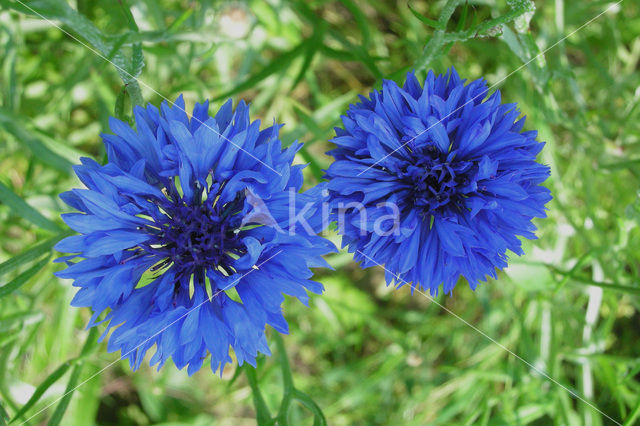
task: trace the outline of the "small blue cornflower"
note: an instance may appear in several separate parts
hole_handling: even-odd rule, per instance
[[[301,193],[303,165],[291,165],[301,143],[282,150],[278,124],[260,131],[260,121],[250,121],[248,105],[241,101],[234,111],[230,100],[211,118],[208,103],[196,104],[191,117],[186,116],[182,95],[171,108],[165,101],[159,109],[152,105],[134,108],[136,130],[114,117],[109,121],[113,134],[102,134],[108,157],[106,166],[84,157],[74,171],[87,189],[73,189],[60,197],[80,213],[63,214],[64,221],[79,234],[62,240],[55,249],[73,255],[62,258],[68,267],[56,275],[73,280],[78,290],[71,305],[93,309],[89,327],[108,322],[103,338],[109,335],[108,351],[118,351],[137,370],[149,348],[157,347],[149,363],[161,367],[170,357],[179,369],[188,366],[189,375],[198,370],[209,352],[213,372],[232,362],[228,349],[232,347],[240,366],[245,361],[255,366],[257,353],[270,354],[264,330],[267,324],[283,334],[289,330],[282,313],[283,294],[292,295],[307,305],[308,291],[319,294],[324,286],[311,280],[311,267],[328,266],[321,256],[336,249],[329,241],[317,235],[323,225],[319,212],[325,195],[320,185]]]
[[[337,221],[343,244],[364,267],[385,265],[387,283],[411,283],[411,288],[427,288],[436,295],[440,287],[450,295],[460,276],[464,276],[473,290],[488,276],[496,277],[496,268],[507,267],[507,249],[521,256],[523,252],[518,236],[534,239],[535,226],[531,222],[534,217],[546,217],[545,205],[551,198],[549,190],[539,185],[550,175],[550,168],[535,161],[545,143],[537,141],[537,131],[522,131],[525,119],[514,104],[502,104],[499,90],[487,98],[488,87],[482,78],[467,85],[452,68],[444,75],[435,76],[430,70],[423,87],[413,73],[408,73],[403,88],[391,81],[384,81],[382,87],[349,108],[332,142],[338,147],[328,153],[336,159],[326,172],[329,185],[332,215]]]

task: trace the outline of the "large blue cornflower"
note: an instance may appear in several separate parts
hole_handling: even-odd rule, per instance
[[[68,267],[56,275],[72,279],[79,289],[71,305],[89,307],[94,311],[89,326],[109,322],[103,338],[113,329],[108,344],[109,351],[119,350],[135,369],[139,367],[147,351],[157,345],[149,364],[161,366],[171,357],[178,369],[188,365],[189,375],[200,369],[208,351],[211,355],[211,368],[216,371],[231,361],[228,347],[232,347],[240,365],[245,361],[253,365],[258,352],[270,354],[265,335],[266,324],[285,334],[289,328],[282,314],[283,293],[307,303],[307,291],[322,293],[323,285],[310,280],[312,273],[308,267],[327,266],[321,255],[336,249],[330,242],[316,235],[321,229],[322,186],[299,194],[303,182],[302,165],[291,165],[300,143],[283,150],[278,136],[280,124],[261,131],[259,121],[250,122],[248,106],[242,101],[234,111],[229,100],[212,119],[208,113],[208,102],[197,104],[190,119],[185,112],[182,96],[170,107],[164,102],[159,110],[153,106],[135,108],[136,129],[112,117],[110,125],[114,135],[102,134],[109,162],[103,166],[85,157],[75,171],[87,189],[74,189],[61,195],[62,200],[82,213],[63,214],[64,221],[81,235],[67,237],[56,246],[58,251],[75,254],[64,258]]]
[[[337,128],[333,141],[338,147],[329,153],[337,160],[327,169],[332,211],[343,237],[343,243],[365,267],[385,265],[387,283],[411,283],[412,289],[423,286],[436,295],[441,284],[445,293],[450,293],[461,275],[465,277],[473,289],[488,276],[496,277],[496,269],[507,266],[507,250],[522,255],[520,236],[533,239],[535,227],[530,221],[535,217],[545,217],[545,205],[551,198],[549,190],[539,185],[549,176],[549,168],[535,161],[544,144],[536,140],[537,131],[521,132],[524,122],[514,104],[502,104],[499,90],[485,100],[488,89],[483,79],[465,85],[453,68],[447,74],[436,76],[430,71],[423,88],[413,73],[409,73],[402,88],[392,81],[384,81],[382,90],[372,92],[369,98],[361,97],[361,102],[351,106],[342,118],[344,128]]]

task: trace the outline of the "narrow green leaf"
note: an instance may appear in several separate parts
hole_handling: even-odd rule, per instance
[[[624,426],[630,426],[634,424],[640,415],[640,398],[638,398],[638,400],[634,409],[633,410],[626,419],[623,425]]]
[[[42,312],[23,311],[15,313],[0,318],[0,331],[4,332],[11,329],[15,327],[41,322],[44,316]]]
[[[468,30],[462,30],[463,25],[458,25],[457,31],[444,34],[443,38],[445,43],[463,42],[470,39],[480,37],[494,36],[503,34],[503,32],[509,30],[504,25],[512,21],[526,13],[531,11],[530,7],[526,6],[520,6],[496,18],[484,21],[476,25],[472,25]],[[466,21],[466,13],[463,12],[463,17],[460,21]],[[512,47],[513,43],[509,45]]]
[[[375,60],[383,59],[387,58],[374,57],[369,54],[362,46],[351,43],[343,34],[330,27],[329,26],[327,32],[332,38],[343,46],[345,51],[350,53],[355,60],[361,62],[369,69],[373,76],[377,79],[383,78],[383,74],[378,67]]]
[[[50,257],[48,256],[40,261],[30,268],[20,274],[15,278],[4,286],[0,287],[0,299],[12,293],[22,286],[30,279],[38,273],[45,265],[49,263]]]
[[[523,34],[515,32],[507,26],[503,26],[501,39],[505,42],[512,52],[518,56],[523,63],[528,63],[527,68],[533,77],[535,83],[540,89],[544,89],[550,78],[550,73],[549,69],[546,65],[544,58],[530,33]],[[533,61],[530,60],[537,57],[537,59]]]
[[[46,218],[22,199],[9,188],[0,181],[0,203],[6,205],[13,211],[15,215],[24,219],[41,228],[54,232],[59,232],[61,229],[53,222]]]
[[[168,34],[169,33],[176,33],[179,29],[184,23],[192,14],[194,9],[190,7],[184,11],[175,21],[173,21],[167,29]]]
[[[105,56],[107,61],[112,61],[117,54],[118,54],[121,49],[127,42],[130,38],[133,33],[132,32],[128,32],[113,38],[113,42],[110,46],[110,49]],[[125,84],[129,80],[125,81]]]
[[[352,15],[354,19],[356,24],[360,30],[362,37],[362,45],[365,49],[369,46],[371,39],[370,27],[369,20],[365,15],[357,4],[352,0],[341,0],[341,2],[349,11]]]
[[[456,26],[456,31],[462,31],[465,27],[468,14],[469,5],[466,1],[465,4],[462,10],[462,13],[460,18]]]
[[[14,115],[4,108],[0,107],[0,124],[3,130],[10,134],[17,142],[27,147],[32,153],[35,159],[47,167],[52,167],[69,175],[72,170],[72,163],[63,157],[53,151],[48,147],[38,138],[31,134],[20,122]]]
[[[304,107],[298,105],[294,105],[293,108],[299,118],[301,122],[307,130],[316,135],[319,135],[325,132],[318,126],[315,119],[310,115],[303,110]]]
[[[317,182],[321,182],[324,174],[316,159],[311,155],[305,147],[307,145],[303,145],[299,152],[302,157],[305,161],[309,163],[309,167],[312,175],[316,178]]]
[[[128,93],[131,99],[132,105],[133,106],[139,105],[143,107],[144,103],[141,91],[139,85],[137,81],[131,81],[125,86]]]
[[[518,56],[523,63],[529,60],[529,59],[516,33],[508,28],[503,29],[503,34],[501,38],[507,45],[512,52]]]
[[[9,420],[9,416],[5,409],[4,408],[1,402],[0,403],[0,426],[4,426],[7,425],[7,421]]]
[[[563,288],[566,283],[575,276],[580,269],[588,262],[592,259],[593,255],[591,251],[586,252],[575,264],[567,274],[563,276],[562,280],[559,282],[553,292],[556,293]]]
[[[66,373],[72,365],[73,361],[67,361],[59,367],[46,378],[36,389],[32,396],[12,418],[10,423],[14,422],[18,419],[23,417],[40,399],[46,391]]]
[[[56,408],[56,409],[51,417],[48,422],[48,426],[55,426],[59,425],[70,402],[74,389],[76,386],[82,371],[83,363],[77,363],[74,367],[68,381],[63,398],[61,399]]]
[[[96,349],[96,347],[98,336],[98,328],[92,327],[89,332],[86,340],[84,344],[78,357],[78,359],[83,359],[92,353],[92,351]]]
[[[68,381],[65,391],[62,398],[59,402],[51,418],[49,419],[48,426],[56,426],[60,424],[77,386],[80,376],[82,372],[83,364],[80,360],[87,356],[96,345],[98,335],[97,328],[94,327],[90,330],[77,362],[73,369]]]
[[[138,31],[138,27],[132,14],[130,9],[127,4],[125,0],[119,0],[118,2],[124,15],[130,30],[136,32]]]
[[[280,71],[289,67],[295,58],[305,51],[308,41],[307,39],[289,51],[282,54],[275,58],[266,66],[256,73],[250,76],[230,90],[216,97],[214,101],[225,99],[235,94],[256,86],[259,82]]]
[[[14,341],[19,337],[20,337],[20,334],[15,331],[10,334],[0,335],[0,348]]]
[[[497,27],[510,22],[522,15],[531,10],[527,7],[518,7],[520,8],[513,9],[503,15],[496,18],[485,21],[477,25],[474,29],[475,36],[487,34],[485,33],[492,28]]]
[[[377,66],[375,61],[381,59],[371,56],[361,44],[353,44],[339,31],[333,28],[327,27],[327,34],[337,42],[343,46],[342,50],[324,45],[320,46],[320,51],[330,57],[346,61],[352,60],[361,62],[371,71],[372,75],[378,79],[382,78],[383,75]],[[298,1],[293,3],[297,12],[307,20],[309,25],[313,26],[317,25],[318,17],[317,13],[310,8],[305,1]]]
[[[600,282],[577,274],[572,274],[569,282],[580,285],[590,285],[600,287],[606,290],[610,290],[619,291],[636,295],[640,295],[640,287],[635,287],[627,285],[615,283]],[[571,271],[565,271],[558,268],[553,265],[546,264],[547,268],[555,273],[563,276],[570,275]]]
[[[13,35],[8,30],[6,34],[10,40],[5,45],[3,76],[6,83],[4,90],[4,98],[6,101],[5,105],[10,110],[18,110],[19,97],[20,79],[16,73],[17,53]]]
[[[446,26],[446,25],[439,22],[439,21],[428,18],[418,12],[412,7],[411,3],[408,3],[407,5],[412,14],[418,19],[425,24],[435,29],[441,30],[445,30]]]
[[[46,253],[50,252],[54,245],[63,238],[71,234],[71,231],[65,231],[43,242],[32,247],[0,264],[0,276],[1,276],[39,258]]]
[[[518,36],[521,41],[522,45],[527,52],[528,57],[531,59],[536,58],[536,60],[532,61],[528,64],[528,68],[534,78],[535,83],[540,89],[544,89],[549,81],[551,75],[549,67],[547,65],[545,58],[530,32],[523,34],[518,33]]]
[[[227,382],[226,385],[227,389],[232,389],[232,386],[242,374],[243,373],[243,369],[241,368],[236,368],[233,375]]]
[[[458,6],[463,0],[448,0],[444,6],[439,16],[438,20],[440,24],[446,26],[451,17]]]
[[[30,4],[26,4],[22,1],[20,2],[8,0],[0,0],[0,4],[7,9],[11,9],[29,15],[38,16],[35,12],[45,16],[59,14],[61,11],[60,2],[45,1],[35,2],[27,2]]]
[[[133,44],[132,49],[131,58],[126,67],[127,74],[127,78],[125,82],[128,86],[134,83],[137,85],[137,78],[141,72],[144,65],[144,56],[142,50],[142,46],[140,42]],[[128,21],[132,32],[127,34],[134,34],[138,32],[138,28],[129,9],[123,5],[123,9],[128,17]],[[117,53],[120,49],[130,38],[125,34],[119,42],[120,46],[114,45],[113,49]]]
[[[329,58],[335,59],[341,61],[348,61],[357,60],[352,52],[346,50],[336,49],[332,47],[325,45],[320,46],[321,53]]]
[[[324,24],[320,23],[314,29],[313,33],[307,46],[303,61],[300,70],[291,87],[291,91],[297,86],[304,77],[312,62],[313,58],[320,47],[323,43],[323,39],[325,28]]]
[[[135,77],[139,76],[144,66],[144,58],[142,50],[142,47],[140,43],[133,45],[132,61],[131,59],[132,64],[130,69],[130,73]],[[137,84],[137,81],[134,82]]]
[[[141,72],[144,65],[144,56],[143,56],[141,43],[137,43],[132,46],[131,60],[128,65],[127,70],[129,76],[129,80],[125,86],[132,102],[132,107],[138,105],[143,105],[144,103],[141,91],[138,83],[136,79]],[[130,30],[136,34],[139,30],[134,18],[129,7],[126,5],[124,0],[119,1],[119,2],[124,15]]]
[[[605,290],[610,290],[628,293],[636,295],[640,295],[640,288],[631,286],[612,283],[599,282],[594,280],[574,276],[573,282],[577,284],[586,284],[594,286],[603,288]]]
[[[116,43],[120,40],[123,40],[121,46],[130,46],[139,43],[146,42],[155,44],[165,42],[170,42],[179,40],[183,40],[184,34],[172,34],[167,31],[152,30],[150,31],[140,31],[138,32],[128,31],[124,33],[116,35],[105,35],[105,40],[111,44]],[[207,39],[203,39],[199,42],[205,43]],[[193,40],[194,42],[198,42],[198,40]]]

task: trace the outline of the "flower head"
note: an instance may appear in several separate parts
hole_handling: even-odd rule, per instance
[[[327,170],[332,211],[338,222],[344,244],[364,266],[384,265],[387,272],[387,283],[411,283],[412,291],[416,286],[428,288],[436,295],[441,284],[445,292],[450,293],[461,275],[465,277],[473,290],[488,275],[496,278],[495,269],[507,266],[507,250],[522,255],[520,236],[533,239],[535,227],[530,221],[535,217],[545,217],[545,205],[551,198],[549,190],[539,185],[549,176],[549,168],[535,161],[543,146],[535,131],[521,132],[524,122],[514,104],[502,104],[499,90],[486,98],[488,87],[482,78],[465,85],[453,68],[447,74],[436,76],[430,71],[423,88],[413,73],[409,73],[402,88],[391,81],[384,81],[382,90],[372,92],[369,98],[361,97],[361,102],[350,106],[333,142],[338,146],[329,153],[337,160]]]
[[[230,361],[229,347],[233,348],[240,365],[245,361],[254,365],[258,352],[269,354],[265,333],[266,324],[285,334],[289,329],[281,311],[284,293],[307,303],[307,291],[322,293],[322,285],[311,280],[310,267],[327,265],[320,256],[335,249],[331,243],[316,235],[322,225],[318,211],[324,197],[321,185],[299,194],[303,181],[301,165],[291,165],[300,143],[283,150],[278,136],[279,124],[260,131],[260,121],[250,121],[248,107],[241,101],[234,112],[229,100],[212,119],[208,113],[208,103],[196,104],[191,119],[186,114],[181,96],[171,108],[164,102],[160,110],[151,105],[135,109],[136,130],[113,117],[109,123],[114,135],[102,134],[109,160],[105,166],[85,157],[75,171],[87,189],[74,189],[60,195],[63,200],[81,213],[63,214],[64,221],[80,234],[61,240],[56,250],[74,254],[63,258],[68,267],[56,275],[72,279],[79,289],[71,305],[93,308],[93,315],[88,326],[109,322],[103,337],[113,328],[107,349],[120,351],[136,370],[149,349],[157,345],[150,363],[160,367],[171,357],[178,369],[188,365],[189,375],[199,369],[209,351],[214,372]],[[300,218],[306,223],[289,233]]]

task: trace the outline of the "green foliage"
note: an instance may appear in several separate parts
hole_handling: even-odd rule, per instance
[[[212,2],[77,0],[0,0],[0,424],[141,424],[198,424],[258,422],[262,424],[584,424],[637,423],[640,416],[640,343],[638,326],[640,282],[640,72],[640,6],[635,2],[589,2],[506,0],[450,0],[437,2],[260,0]],[[188,105],[209,97],[216,108],[230,96],[246,99],[266,126],[274,119],[284,124],[283,142],[304,141],[298,161],[307,164],[308,183],[321,181],[333,130],[346,108],[386,77],[401,82],[408,70],[443,72],[453,64],[465,79],[484,78],[528,115],[526,129],[536,129],[547,145],[540,159],[552,167],[550,217],[537,223],[539,240],[525,243],[526,256],[512,258],[510,267],[473,293],[461,281],[453,296],[438,296],[437,301],[570,390],[563,389],[418,293],[386,288],[381,269],[359,270],[344,251],[327,258],[337,271],[320,273],[326,294],[312,298],[310,309],[288,299],[284,308],[291,327],[285,356],[281,337],[268,333],[274,356],[259,359],[258,368],[229,366],[220,379],[205,368],[191,377],[169,365],[159,372],[145,365],[135,374],[107,348],[95,338],[103,330],[83,331],[91,312],[68,306],[75,291],[69,282],[53,277],[52,246],[69,233],[64,230],[58,193],[80,185],[70,169],[83,156],[105,159],[99,133],[108,131],[108,116],[130,119],[133,106],[184,95]],[[604,15],[581,27],[609,7]]]
[[[46,230],[55,232],[60,230],[57,225],[45,217],[27,203],[10,189],[0,182],[0,197],[3,203],[10,208],[16,217],[21,217],[41,228]]]

